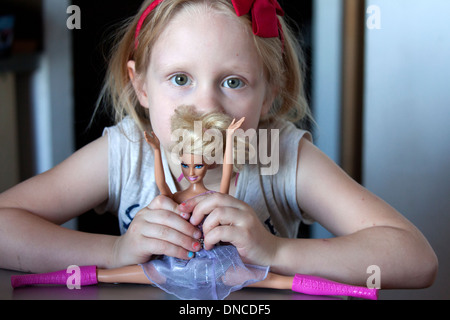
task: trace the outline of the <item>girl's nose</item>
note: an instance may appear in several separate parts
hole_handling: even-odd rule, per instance
[[[220,90],[213,85],[204,85],[197,88],[195,95],[195,100],[194,104],[199,112],[222,111],[221,99]]]
[[[194,176],[194,166],[191,166],[189,170],[189,174],[190,176]]]

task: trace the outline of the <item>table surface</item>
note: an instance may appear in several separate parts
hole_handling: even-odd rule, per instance
[[[10,279],[12,275],[19,275],[22,273],[8,270],[0,269],[0,300],[178,300],[175,296],[166,293],[160,289],[148,285],[122,284],[101,284],[94,286],[83,287],[79,290],[70,290],[65,286],[43,286],[27,287],[12,289]],[[252,288],[244,288],[244,289],[231,293],[225,300],[342,300],[344,297],[316,296],[311,296],[294,292],[290,290],[283,290]]]

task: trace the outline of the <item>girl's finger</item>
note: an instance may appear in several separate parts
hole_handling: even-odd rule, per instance
[[[147,226],[150,225],[158,225],[164,228],[172,229],[177,232],[192,239],[196,240],[200,239],[202,235],[199,229],[195,226],[190,223],[180,215],[171,211],[159,209],[160,210],[150,210],[142,212],[140,218],[144,220]],[[145,233],[147,237],[153,237],[148,234],[147,230]]]
[[[239,241],[236,237],[237,231],[237,227],[233,225],[226,225],[224,226],[218,226],[213,229],[205,235],[204,240],[204,247],[206,250],[210,250],[214,248],[214,246],[220,242],[226,242],[231,243],[236,246]]]
[[[142,241],[142,244],[145,249],[145,253],[147,256],[158,255],[164,255],[181,259],[185,260],[193,258],[194,256],[193,252],[197,250],[187,250],[184,248],[173,244],[169,242],[158,239],[147,238]]]
[[[151,210],[161,209],[164,210],[171,211],[177,214],[183,218],[185,220],[189,220],[189,219],[191,215],[191,211],[189,211],[184,208],[185,204],[180,205],[175,202],[170,198],[165,196],[158,196],[149,204],[147,208]]]
[[[159,209],[171,211],[179,214],[181,213],[179,209],[178,208],[178,204],[171,199],[171,198],[164,196],[157,196],[147,207],[148,209],[153,210]]]
[[[161,241],[165,242],[176,247],[184,248],[187,252],[192,251],[198,251],[201,246],[198,240],[193,239],[193,238],[182,233],[172,228],[168,227],[164,225],[149,223],[141,229],[141,235],[144,237],[158,242]],[[161,252],[156,254],[162,254]],[[161,251],[157,250],[159,252]]]
[[[213,210],[219,207],[228,207],[237,209],[242,210],[246,209],[246,204],[239,200],[231,196],[220,193],[210,194],[211,195],[201,196],[197,197],[186,202],[186,210],[192,210],[192,215],[190,221],[193,225],[197,225],[201,223]]]
[[[244,222],[244,214],[236,208],[228,207],[220,207],[213,210],[205,220],[203,223],[202,227],[204,235],[206,235],[212,230],[217,227],[222,226],[241,226]]]

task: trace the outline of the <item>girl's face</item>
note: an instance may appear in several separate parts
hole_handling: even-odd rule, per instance
[[[201,155],[183,154],[180,158],[181,162],[181,166],[182,172],[185,178],[189,183],[194,184],[202,182],[205,175],[207,171],[207,165],[205,164]]]
[[[172,143],[171,138],[170,119],[179,105],[192,105],[202,112],[220,110],[237,119],[246,118],[242,129],[257,128],[261,115],[267,113],[273,101],[273,96],[264,76],[262,62],[258,55],[249,30],[239,23],[238,18],[214,12],[206,8],[192,12],[182,11],[172,19],[153,47],[149,67],[143,83],[139,86],[134,82],[135,88],[142,106],[148,108],[153,130],[159,138],[166,151]],[[130,71],[134,72],[134,64],[131,60],[129,64]]]

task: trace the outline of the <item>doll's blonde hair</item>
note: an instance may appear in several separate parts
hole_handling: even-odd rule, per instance
[[[177,152],[176,156],[180,157],[185,154],[201,155],[206,163],[212,164],[218,155],[222,156],[219,164],[222,164],[226,144],[227,130],[233,119],[229,116],[219,111],[213,111],[206,113],[198,112],[194,106],[181,106],[176,109],[174,114],[171,118],[171,123],[172,139],[175,140],[170,152]],[[232,142],[233,150],[233,155],[234,163],[233,168],[237,173],[242,167],[243,164],[237,164],[238,152],[245,152],[245,156],[248,157],[250,145],[244,136],[238,134],[239,132],[232,137],[236,140]],[[205,134],[212,131],[211,139],[205,139]],[[239,146],[243,148],[239,151]]]
[[[149,121],[148,110],[140,106],[138,99],[128,74],[127,64],[128,60],[135,60],[136,75],[146,75],[153,46],[174,15],[182,10],[195,10],[198,5],[203,5],[212,10],[237,18],[242,24],[246,26],[253,37],[256,48],[264,66],[264,73],[267,82],[271,88],[275,88],[277,95],[267,116],[260,121],[269,121],[275,118],[284,118],[294,122],[311,117],[309,108],[304,90],[304,70],[303,57],[297,41],[283,17],[278,17],[283,30],[283,41],[278,38],[264,38],[253,35],[251,18],[248,14],[238,18],[230,0],[166,0],[159,4],[149,15],[146,19],[139,34],[139,45],[135,51],[135,31],[140,17],[153,0],[146,0],[142,5],[136,16],[128,20],[118,33],[110,58],[104,85],[97,104],[97,109],[102,102],[106,106],[112,106],[114,118],[117,124],[126,116],[131,116],[141,129],[147,128]]]

